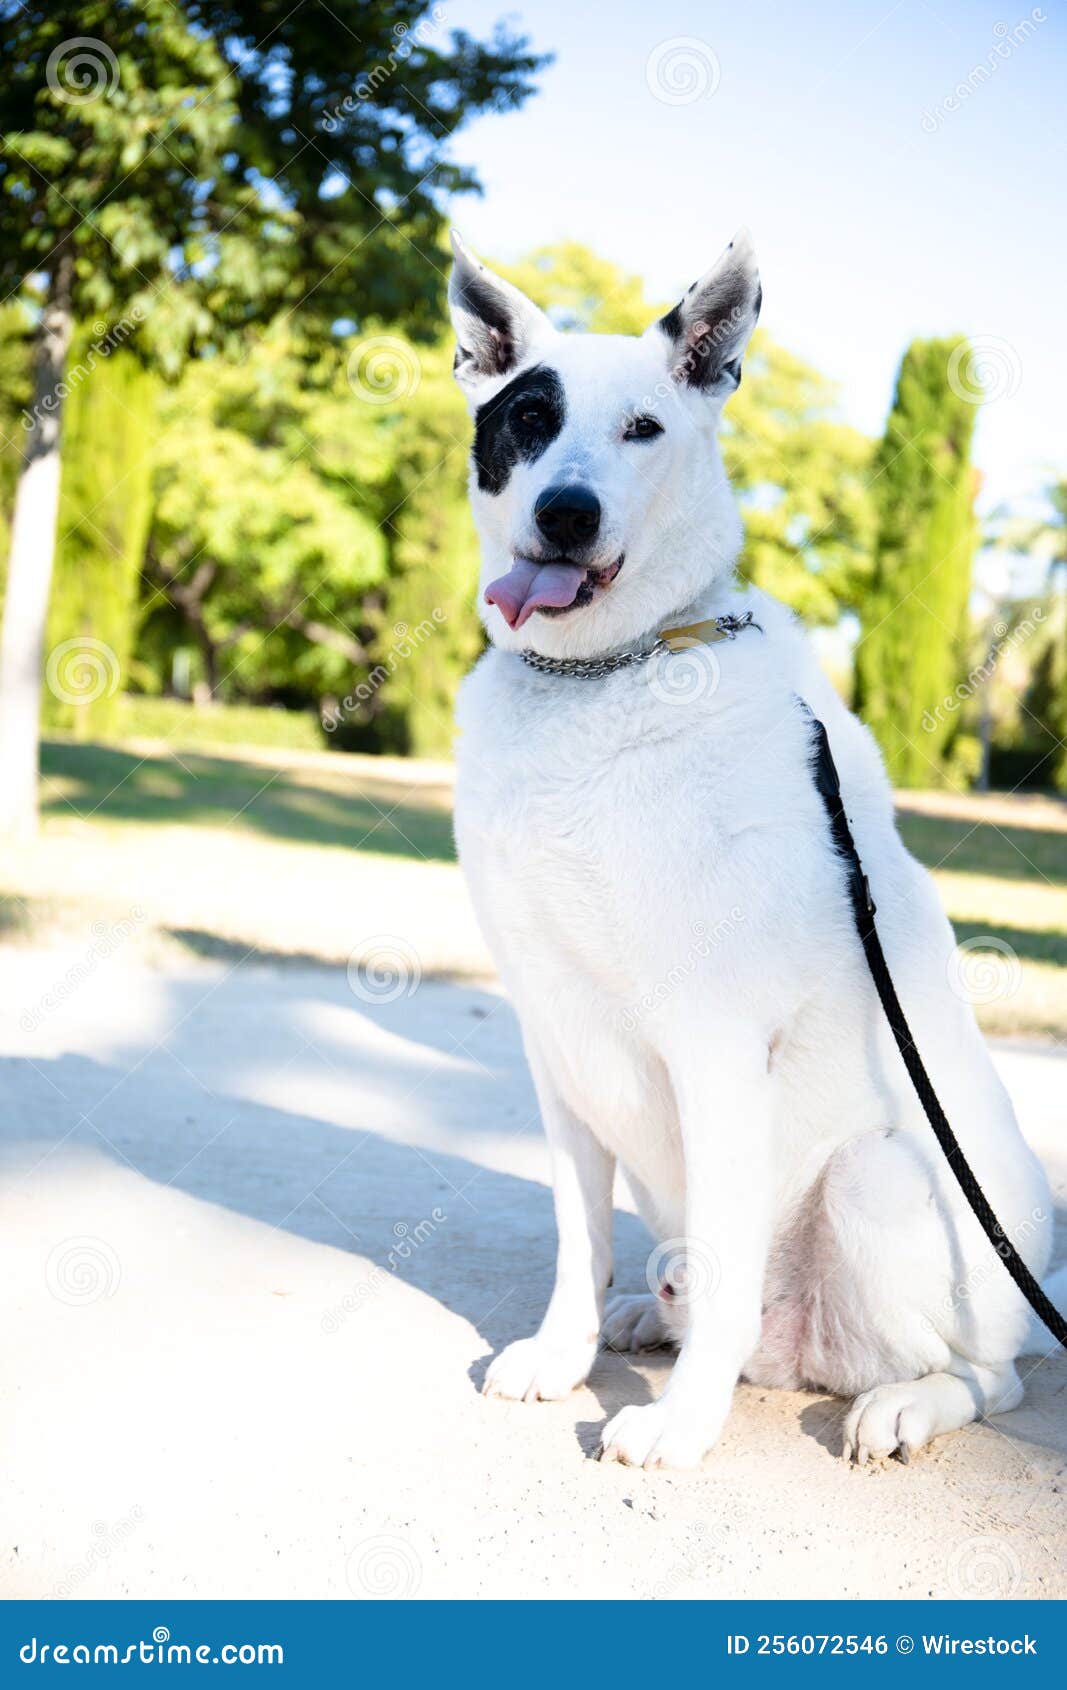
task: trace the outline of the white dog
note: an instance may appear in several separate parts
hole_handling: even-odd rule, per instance
[[[483,547],[482,610],[492,646],[461,689],[457,814],[459,850],[484,931],[519,1014],[552,1154],[558,1249],[554,1292],[537,1334],[509,1345],[490,1365],[485,1391],[525,1401],[563,1397],[588,1377],[600,1336],[620,1349],[680,1341],[680,1353],[660,1400],[623,1409],[602,1431],[602,1456],[638,1465],[696,1465],[719,1437],[739,1376],[762,1385],[813,1386],[855,1398],[843,1428],[845,1458],[902,1454],[1022,1397],[1014,1362],[1029,1334],[1027,1307],[969,1210],[918,1105],[867,972],[838,859],[811,771],[812,726],[800,698],[825,722],[894,980],[936,1090],[994,1209],[1034,1273],[1047,1268],[1052,1207],[1043,1171],[1025,1144],[968,1006],[953,988],[953,936],[931,883],[896,835],[891,793],[872,739],[837,699],[789,612],[733,578],[743,532],[715,441],[721,407],[735,387],[761,298],[753,247],[743,234],[673,311],[638,338],[562,333],[523,295],[456,246],[450,300],[458,342],[455,370],[475,417],[471,493]],[[616,1297],[606,1309],[616,1160],[657,1243],[648,1294]],[[663,628],[752,612],[754,621],[731,638],[642,660]],[[593,675],[523,661],[523,652],[557,660],[639,657]]]

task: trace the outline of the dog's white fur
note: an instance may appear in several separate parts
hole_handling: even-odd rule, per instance
[[[471,492],[483,546],[482,587],[532,547],[532,501],[544,486],[581,477],[604,506],[603,561],[625,552],[623,571],[586,606],[509,630],[497,608],[482,607],[492,646],[462,687],[456,837],[480,920],[520,1019],[552,1154],[558,1247],[555,1289],[539,1330],[496,1356],[484,1389],[523,1400],[561,1397],[587,1378],[601,1334],[621,1348],[681,1338],[680,1355],[659,1401],[623,1409],[603,1430],[603,1456],[638,1465],[695,1465],[720,1435],[737,1378],[794,1388],[804,1383],[855,1398],[844,1425],[845,1455],[903,1453],[1022,1397],[1014,1362],[1029,1331],[1026,1307],[968,1209],[921,1112],[870,982],[810,765],[810,729],[797,695],[826,723],[855,837],[876,898],[880,937],[921,1054],[982,1186],[1034,1273],[1046,1270],[1052,1205],[1043,1171],[1025,1144],[968,1006],[952,988],[953,937],[931,882],[897,837],[890,791],[875,744],[823,677],[803,634],[784,607],[733,579],[743,532],[715,440],[724,391],[690,388],[678,361],[714,315],[716,291],[741,289],[751,308],[723,330],[742,351],[758,310],[754,253],[743,236],[685,300],[679,345],[655,325],[641,338],[558,333],[540,311],[458,248],[452,311],[462,349],[456,371],[477,410],[533,363],[557,370],[568,402],[564,430],[537,462],[517,465],[502,493]],[[661,627],[748,609],[760,625],[731,641],[620,670],[596,681],[538,675],[515,655],[524,646],[552,656],[593,656],[648,644]],[[604,1310],[611,1273],[612,1186],[618,1161],[660,1249],[685,1252],[672,1297],[624,1296]],[[478,352],[492,337],[462,284],[476,270],[483,286],[498,289],[516,332],[513,365],[500,374]],[[665,428],[657,440],[624,441],[619,420],[651,409]]]

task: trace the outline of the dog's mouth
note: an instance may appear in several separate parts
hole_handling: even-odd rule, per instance
[[[511,569],[485,589],[485,600],[500,610],[510,628],[519,630],[534,612],[558,617],[589,604],[598,591],[610,585],[620,571],[624,560],[622,556],[604,568],[594,568],[564,556],[547,559],[534,559],[517,555]]]

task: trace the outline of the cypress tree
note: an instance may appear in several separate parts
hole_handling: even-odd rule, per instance
[[[70,361],[72,379],[66,405],[64,457],[60,491],[56,559],[45,642],[44,720],[47,725],[94,738],[115,730],[120,693],[127,687],[141,568],[150,513],[151,447],[157,379],[129,352],[121,349],[102,357],[75,344]]]
[[[871,471],[877,526],[873,575],[857,651],[855,704],[881,745],[892,781],[899,786],[935,786],[943,775],[959,714],[950,701],[964,668],[969,594],[978,532],[974,509],[977,479],[970,457],[977,405],[950,376],[968,356],[966,343],[954,338],[914,341],[900,365],[893,407]]]

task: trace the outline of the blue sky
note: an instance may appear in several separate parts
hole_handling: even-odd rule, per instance
[[[869,432],[881,430],[900,353],[913,336],[964,331],[984,345],[994,400],[981,408],[975,454],[985,477],[983,506],[1035,491],[1054,471],[1067,472],[1067,355],[1065,349],[1064,90],[1067,26],[1056,0],[1034,9],[1012,0],[997,6],[953,0],[866,0],[850,5],[623,3],[600,7],[544,0],[519,11],[484,0],[444,0],[445,24],[484,33],[503,15],[557,55],[535,98],[518,114],[480,119],[458,135],[453,151],[476,167],[487,193],[457,205],[457,222],[475,250],[508,258],[541,243],[573,236],[645,277],[652,297],[672,297],[710,263],[742,222],[754,231],[764,282],[763,324],[771,334],[839,382],[842,413]],[[685,94],[670,74],[689,68],[700,96],[671,103],[649,87]]]

